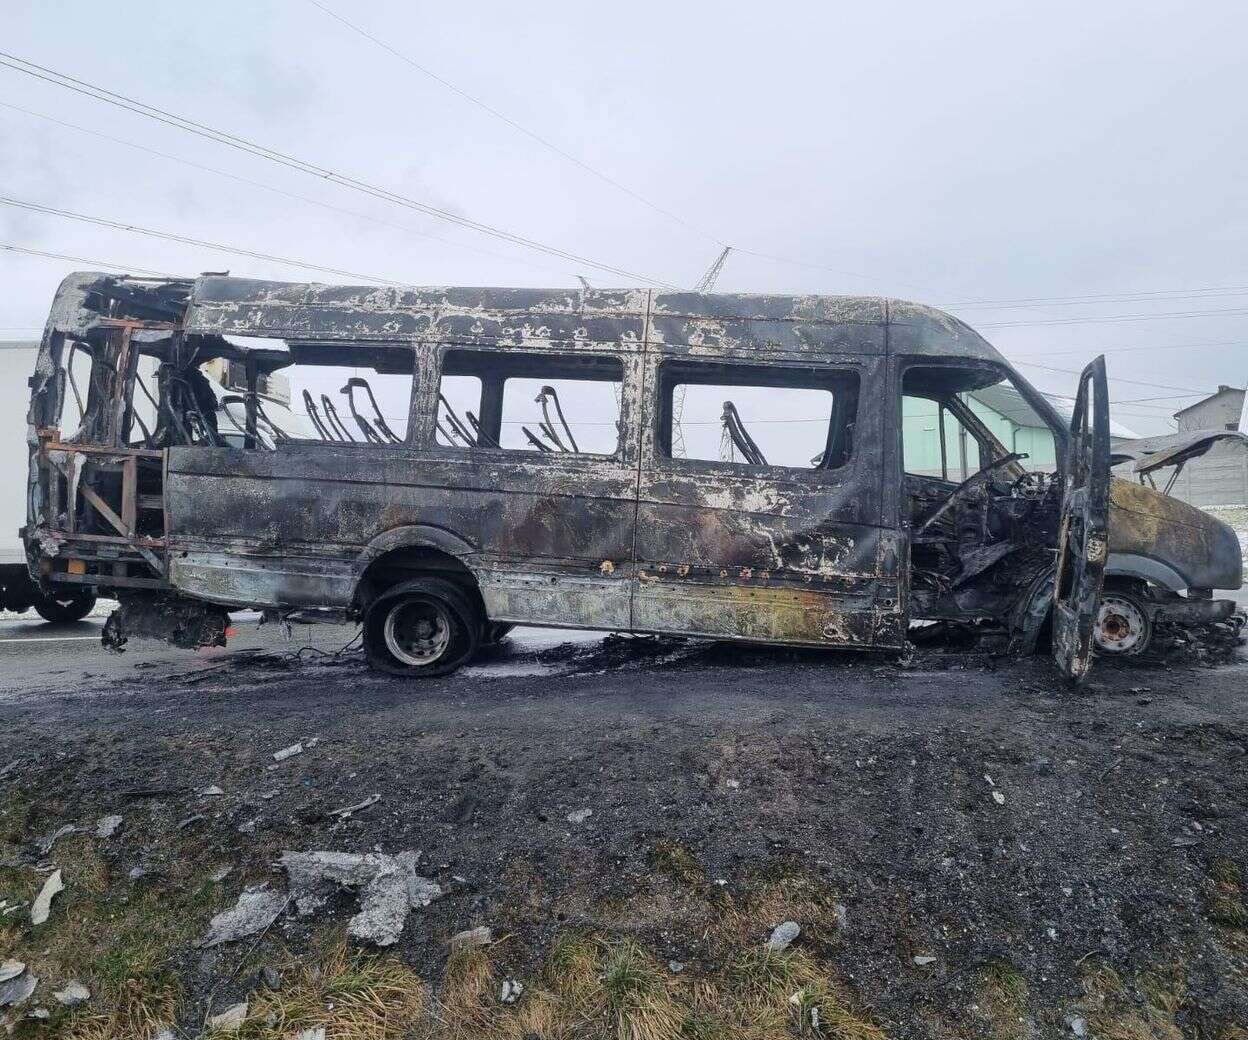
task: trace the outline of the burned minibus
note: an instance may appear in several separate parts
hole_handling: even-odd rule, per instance
[[[90,587],[120,600],[103,636],[115,648],[134,636],[162,637],[186,648],[225,643],[229,611],[252,608],[279,615],[329,611],[359,619],[370,664],[405,677],[447,674],[515,624],[684,635],[795,646],[901,651],[914,624],[997,626],[1023,652],[1045,640],[1068,676],[1082,678],[1094,653],[1139,653],[1161,620],[1218,622],[1234,609],[1212,591],[1241,585],[1241,555],[1234,532],[1208,515],[1148,488],[1109,479],[1108,403],[1103,359],[1084,371],[1069,422],[968,325],[928,306],[881,298],[701,294],[653,291],[350,287],[258,281],[212,275],[181,281],[79,272],[64,280],[53,303],[30,387],[28,521],[22,532],[32,576],[48,594]]]

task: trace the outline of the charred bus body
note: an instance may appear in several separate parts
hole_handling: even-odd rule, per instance
[[[54,302],[31,383],[27,548],[31,573],[46,592],[98,587],[122,601],[104,636],[116,646],[132,635],[159,636],[188,647],[222,642],[230,609],[343,612],[361,619],[371,663],[402,675],[442,674],[469,659],[479,645],[515,623],[689,635],[792,645],[901,650],[912,621],[1001,624],[1025,651],[1052,618],[1055,656],[1070,676],[1085,674],[1094,644],[1109,653],[1141,650],[1158,618],[1218,621],[1233,610],[1210,590],[1240,586],[1240,549],[1229,527],[1153,490],[1110,480],[1104,362],[1088,366],[1069,425],[968,325],[929,307],[881,298],[706,295],[637,290],[403,289],[276,283],[211,276],[182,281],[82,273],[65,279]],[[983,401],[1026,412],[1051,458],[1003,442]],[[239,372],[240,392],[226,399],[202,371],[210,363]],[[290,380],[290,408],[279,414],[265,388],[278,378]]]

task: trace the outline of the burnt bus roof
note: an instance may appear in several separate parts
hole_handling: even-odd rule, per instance
[[[83,336],[106,315],[168,321],[195,335],[279,338],[298,342],[371,341],[378,343],[412,341],[540,348],[544,346],[663,350],[681,354],[807,356],[887,353],[967,358],[1006,363],[1001,354],[964,322],[931,306],[879,297],[805,295],[707,294],[639,289],[559,289],[347,286],[266,281],[207,274],[196,279],[155,279],[81,271],[65,278],[53,303],[47,330]]]

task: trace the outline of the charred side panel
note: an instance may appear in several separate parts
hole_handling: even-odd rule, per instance
[[[708,298],[657,295],[648,358],[637,535],[638,582],[632,624],[638,630],[703,634],[795,644],[893,647],[902,642],[898,536],[883,527],[881,487],[884,416],[881,405],[886,346],[884,301],[761,297],[731,298],[717,315],[690,314],[691,303],[704,305]],[[857,375],[860,395],[851,460],[834,471],[732,466],[667,457],[658,449],[657,387],[664,359],[714,357],[756,364],[762,355],[770,362],[820,366]]]

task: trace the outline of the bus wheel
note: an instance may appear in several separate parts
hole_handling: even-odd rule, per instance
[[[1129,656],[1142,653],[1151,642],[1152,628],[1145,610],[1135,598],[1117,591],[1106,591],[1102,597],[1094,629],[1094,640],[1097,651],[1105,655],[1118,656]]]
[[[472,658],[477,651],[482,622],[472,601],[454,584],[438,578],[420,578],[400,583],[382,593],[369,607],[365,615],[363,629],[366,657],[373,668],[395,675],[410,678],[447,675]]]
[[[71,593],[52,596],[38,595],[32,604],[37,613],[47,621],[54,623],[65,623],[81,620],[90,612],[97,602],[97,596],[91,591],[84,590]]]

